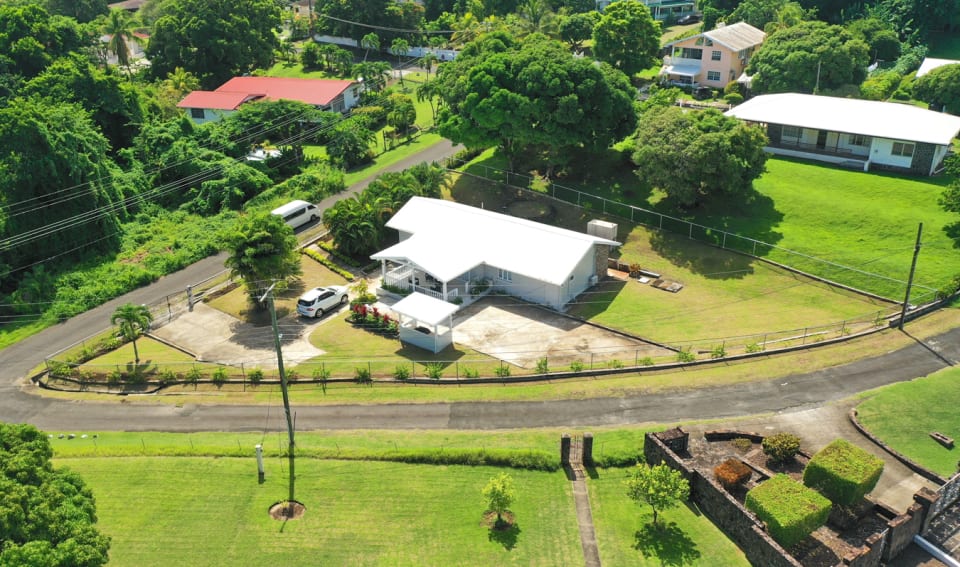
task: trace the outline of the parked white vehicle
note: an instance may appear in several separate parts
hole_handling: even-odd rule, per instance
[[[318,287],[305,292],[299,299],[297,305],[297,311],[301,316],[308,317],[321,317],[326,313],[348,302],[348,289],[343,286],[329,286],[327,287]]]
[[[282,217],[285,223],[295,229],[309,222],[315,221],[319,219],[319,211],[316,205],[300,200],[295,200],[271,211],[272,214]]]

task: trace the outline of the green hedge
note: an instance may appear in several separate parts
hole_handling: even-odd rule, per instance
[[[843,506],[849,506],[859,501],[876,486],[883,470],[884,463],[881,459],[857,447],[842,439],[836,439],[812,457],[804,472],[804,484],[819,491],[836,504]]]
[[[352,273],[341,268],[322,254],[314,250],[304,248],[303,253],[320,263],[335,273],[336,273],[351,282],[355,278]]]
[[[807,537],[811,533],[826,522],[831,510],[831,503],[820,494],[785,475],[779,474],[747,492],[745,504],[747,508],[755,513],[767,526],[767,530],[774,539],[787,549]]]

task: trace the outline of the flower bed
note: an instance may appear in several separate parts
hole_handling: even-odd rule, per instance
[[[399,333],[399,321],[382,312],[377,307],[372,307],[366,304],[356,304],[351,307],[351,312],[347,321],[356,326],[360,326],[369,331],[389,336],[397,336]]]

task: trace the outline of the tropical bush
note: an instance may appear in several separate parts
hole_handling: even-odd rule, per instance
[[[883,471],[884,463],[881,459],[842,439],[836,439],[813,456],[805,469],[803,478],[804,484],[819,491],[836,504],[843,506],[849,506],[856,503],[875,487]]]
[[[725,488],[729,490],[745,483],[752,475],[752,469],[739,459],[734,458],[730,458],[714,468],[714,475],[717,481]]]
[[[767,529],[771,536],[783,546],[789,548],[805,538],[816,529],[825,523],[830,513],[832,503],[820,494],[785,475],[779,474],[750,490],[746,495],[745,506],[757,515],[760,520],[766,523]]]
[[[775,463],[782,463],[794,458],[799,451],[800,447],[800,438],[795,435],[787,433],[778,433],[773,435],[765,437],[762,442],[762,447],[765,454]]]

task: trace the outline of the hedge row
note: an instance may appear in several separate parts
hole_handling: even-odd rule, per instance
[[[803,475],[804,484],[821,492],[833,502],[842,506],[849,506],[859,501],[875,487],[883,471],[884,463],[881,459],[857,447],[842,439],[836,439],[816,454],[807,465]]]
[[[831,502],[815,491],[783,474],[778,474],[749,491],[746,496],[745,506],[755,513],[760,520],[766,523],[767,530],[774,539],[787,549],[807,537],[811,533],[826,522],[831,510]]]
[[[309,257],[320,263],[335,273],[350,281],[354,280],[354,276],[352,273],[341,268],[322,254],[312,249],[305,248],[302,252]]]

